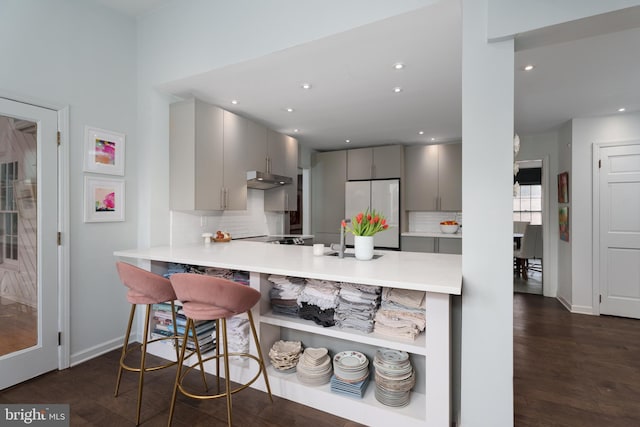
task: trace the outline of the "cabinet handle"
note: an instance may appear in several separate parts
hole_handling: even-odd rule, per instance
[[[284,210],[289,210],[289,194],[287,193],[285,193],[285,197]]]
[[[224,209],[224,188],[222,188],[220,189],[219,198],[219,203],[220,209]]]
[[[269,156],[265,157],[265,171],[268,173],[270,173],[269,161],[269,157],[267,157]]]
[[[370,168],[371,169],[370,172],[371,178],[375,178],[375,166],[373,163]]]
[[[229,204],[228,202],[229,198],[229,191],[230,190],[226,189],[224,191],[225,196],[224,199],[224,208],[227,209]]]

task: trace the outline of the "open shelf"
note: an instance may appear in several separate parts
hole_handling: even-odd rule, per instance
[[[412,391],[409,404],[404,407],[390,407],[379,402],[375,397],[375,383],[372,377],[362,399],[355,397],[350,397],[331,392],[329,384],[318,386],[312,386],[301,383],[295,373],[283,373],[269,366],[268,372],[272,393],[281,397],[296,401],[305,405],[318,408],[344,418],[350,419],[363,424],[372,425],[372,420],[380,420],[380,425],[387,424],[384,420],[393,420],[393,425],[412,426],[424,426],[426,421],[425,399],[426,395]]]
[[[420,334],[415,341],[409,342],[373,333],[368,334],[349,329],[343,329],[336,327],[323,327],[316,324],[312,321],[281,315],[274,314],[270,310],[269,312],[261,314],[260,319],[261,323],[298,330],[315,334],[341,339],[348,341],[356,341],[361,343],[384,348],[392,348],[414,354],[422,355],[426,355],[426,341],[424,333]]]

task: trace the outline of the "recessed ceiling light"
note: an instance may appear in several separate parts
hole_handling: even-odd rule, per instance
[[[235,99],[231,101],[232,104],[237,105],[238,104],[238,100],[235,100]]]
[[[299,132],[299,128],[298,130],[297,128],[293,130],[296,134],[297,133]]]
[[[393,90],[395,93],[399,93],[402,92],[402,88],[400,87],[397,87],[393,88]]]
[[[435,141],[436,139],[437,138],[433,137],[432,136],[431,141]]]
[[[422,130],[417,133],[420,135],[424,135],[424,130],[423,132]]]
[[[400,62],[393,64],[394,69],[399,70],[403,69],[404,68],[404,64]]]
[[[350,143],[350,139],[346,139],[345,141],[346,143]]]
[[[301,84],[301,86],[303,89],[311,89],[312,87],[313,86],[309,83],[305,83]]]
[[[525,65],[522,69],[525,71],[530,71],[534,69],[536,67],[532,64],[527,64],[529,65]]]
[[[622,107],[617,110],[618,112],[622,112],[626,111],[626,108]]]
[[[286,108],[286,111],[290,113],[294,112],[294,109],[289,107],[290,108]]]

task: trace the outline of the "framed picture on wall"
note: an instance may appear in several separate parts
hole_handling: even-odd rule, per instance
[[[563,172],[558,175],[558,203],[569,203],[568,183],[569,177],[568,172]]]
[[[89,172],[124,176],[125,149],[125,135],[120,133],[109,131],[88,126],[85,129],[84,171]]]
[[[125,190],[124,179],[116,178],[102,178],[86,176],[84,184],[84,222],[105,222],[124,221],[125,204]]]
[[[567,242],[569,241],[569,206],[559,207],[559,231],[560,239]]]

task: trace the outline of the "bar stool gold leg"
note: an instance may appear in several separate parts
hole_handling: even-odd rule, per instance
[[[191,321],[191,329],[194,335],[195,351],[197,355],[198,360],[201,374],[205,388],[205,391],[208,391],[208,385],[206,381],[205,371],[203,363],[202,357],[198,340],[194,321]],[[185,341],[188,335],[188,331],[189,330],[185,329]]]
[[[216,322],[216,350],[215,348],[216,354],[216,368],[217,388],[217,392],[219,395],[220,391],[220,354],[219,350],[220,340],[220,336],[219,332],[220,326],[220,320],[218,319],[214,322]]]
[[[262,352],[255,327],[251,310],[248,310],[247,313],[250,324],[250,326],[254,340],[257,350],[260,361],[260,368],[264,376],[265,385],[271,401],[273,404],[273,400],[270,385]]]
[[[172,320],[173,332],[174,346],[176,354],[176,361],[178,361],[179,357],[179,351],[180,349],[177,329],[177,325],[176,316],[175,305],[174,301],[171,301]]]
[[[232,427],[232,403],[231,394],[230,375],[228,353],[227,330],[226,318],[222,318],[221,321],[222,325],[223,341],[224,345],[223,350],[224,361],[225,371],[225,389],[227,405],[228,419],[228,426]]]
[[[136,425],[137,427],[140,423],[140,418],[142,397],[144,381],[145,365],[147,345],[148,340],[151,304],[147,304],[146,307],[145,320],[143,341],[141,349],[141,358],[139,376],[139,380],[137,400]]]
[[[126,356],[130,334],[131,330],[136,307],[135,304],[132,304],[131,307],[129,319],[127,329],[125,334],[123,346],[120,359],[116,386],[114,394],[114,397],[117,397],[122,376],[123,370],[123,366],[124,360]]]
[[[186,335],[183,339],[183,343],[180,350],[180,354],[178,360],[178,364],[176,372],[176,379],[174,383],[174,388],[171,402],[170,407],[170,411],[168,421],[168,426],[171,427],[172,423],[172,419],[174,414],[176,400],[179,383],[181,380],[183,363],[186,349],[187,345]],[[188,317],[187,322],[185,327],[185,331],[188,331],[192,324],[192,320]]]

